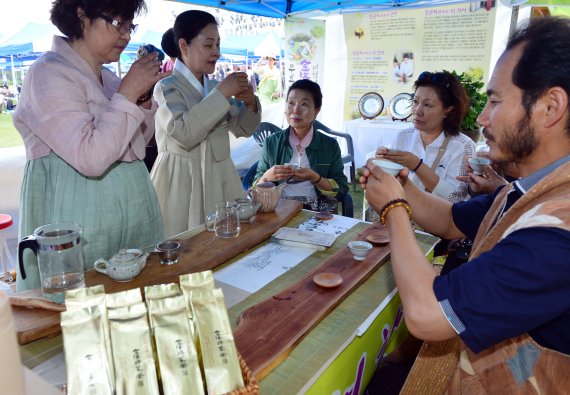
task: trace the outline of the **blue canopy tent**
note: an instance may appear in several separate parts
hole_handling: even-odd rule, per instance
[[[10,59],[9,66],[7,62],[0,62],[0,68],[5,70],[10,69],[12,73],[13,88],[16,89],[15,67],[19,65],[20,67],[26,62],[36,59],[44,52],[50,49],[53,35],[59,33],[58,29],[53,24],[28,23],[25,27],[13,36],[0,44],[0,56],[4,59]]]
[[[301,14],[312,14],[316,15],[339,11],[343,13],[358,12],[369,12],[374,10],[391,9],[395,7],[418,7],[416,8],[445,4],[465,2],[467,0],[335,0],[322,1],[302,0],[174,0],[179,2],[213,7],[241,13],[277,18],[284,18],[288,16],[297,16]]]

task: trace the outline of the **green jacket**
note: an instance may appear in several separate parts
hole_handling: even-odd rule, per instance
[[[333,187],[333,192],[336,194],[340,193],[343,195],[347,193],[349,189],[346,177],[344,173],[344,167],[341,156],[340,148],[336,140],[314,129],[313,139],[306,149],[307,156],[310,166],[310,168],[329,181]],[[289,137],[290,127],[271,135],[265,140],[263,150],[258,165],[255,180],[260,179],[268,169],[275,165],[282,165],[289,162],[293,154],[293,149],[289,142]],[[324,192],[317,189],[317,196]]]

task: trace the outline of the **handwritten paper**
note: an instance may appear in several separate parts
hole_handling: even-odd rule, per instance
[[[338,235],[343,233],[360,221],[352,218],[334,215],[333,219],[324,221],[317,220],[313,217],[296,228],[282,228],[274,235],[275,239],[277,234],[286,235],[294,235],[293,240],[282,238],[267,244],[214,274],[215,281],[227,286],[240,295],[233,301],[232,305],[247,297],[246,293],[254,293],[304,260],[316,251],[332,245]],[[325,244],[308,244],[315,241]]]
[[[337,215],[333,215],[333,218],[329,220],[318,220],[314,217],[297,226],[297,228],[305,231],[314,232],[318,232],[336,235],[337,236],[345,232],[360,222],[358,219],[351,218]]]
[[[273,243],[269,243],[237,261],[231,265],[215,273],[214,277],[216,281],[222,282],[246,291],[253,293],[264,287],[267,284],[297,265],[316,251],[316,249],[289,246]]]

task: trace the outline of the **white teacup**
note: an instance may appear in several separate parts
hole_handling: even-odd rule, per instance
[[[352,241],[348,243],[348,246],[352,254],[354,259],[360,261],[364,260],[369,251],[372,249],[372,244],[368,242],[364,241]]]
[[[295,163],[285,163],[284,166],[291,167],[292,170],[294,171],[299,168],[299,165]]]
[[[492,163],[490,159],[484,157],[476,156],[477,157],[472,157],[468,159],[468,161],[475,175],[483,175],[484,173],[484,168],[486,165],[490,165]]]
[[[384,171],[393,176],[396,177],[403,168],[403,166],[394,162],[388,160],[382,159],[376,159],[371,162],[375,165],[379,167]]]

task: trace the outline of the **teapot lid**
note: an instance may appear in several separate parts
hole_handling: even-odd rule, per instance
[[[264,181],[266,182],[259,183],[255,186],[263,188],[268,188],[275,187],[275,185],[274,183],[269,181]]]
[[[130,263],[135,260],[141,256],[142,252],[141,250],[133,249],[120,249],[118,253],[109,259],[115,263]]]

